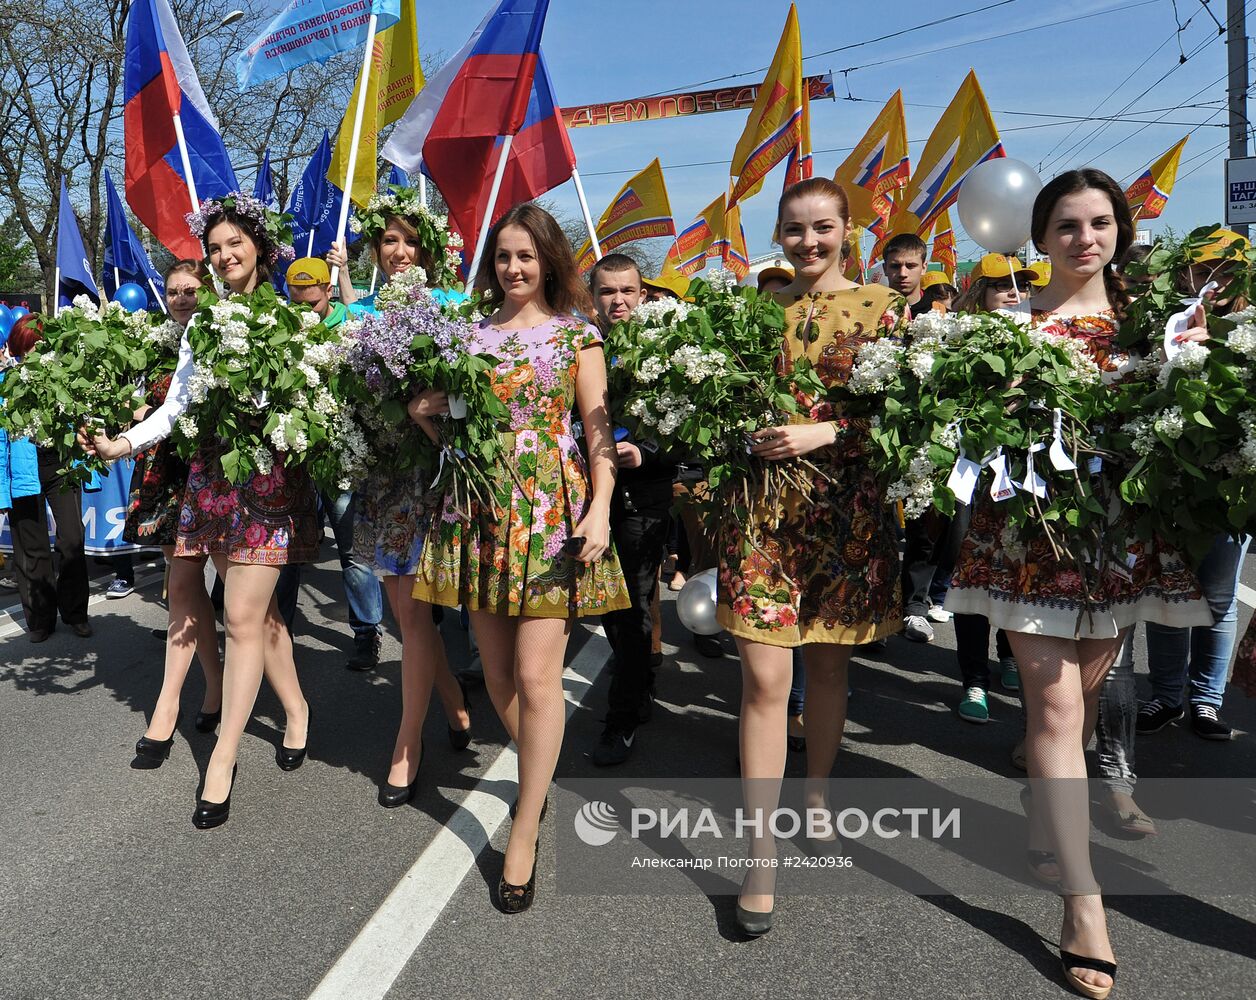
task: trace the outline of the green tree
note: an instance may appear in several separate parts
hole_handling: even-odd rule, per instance
[[[42,276],[32,247],[17,219],[10,215],[0,223],[0,292],[25,292],[42,291]]]

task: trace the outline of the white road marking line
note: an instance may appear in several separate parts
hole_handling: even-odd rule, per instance
[[[1238,598],[1243,604],[1256,609],[1256,590],[1241,583],[1237,587]]]
[[[509,805],[495,794],[482,790],[487,783],[517,780],[516,750],[507,747],[498,755],[477,784],[468,792],[447,824],[443,826],[310,995],[310,1000],[382,1000],[399,976],[509,812]],[[564,686],[569,701],[568,718],[577,703],[570,698],[573,687],[587,692],[609,661],[609,646],[599,626],[564,672]]]
[[[26,631],[21,603],[0,610],[0,639],[24,633]],[[138,590],[154,582],[160,581],[164,575],[164,569],[160,572],[142,575],[138,575],[133,589]],[[94,606],[108,599],[103,591],[89,598],[88,607]]]

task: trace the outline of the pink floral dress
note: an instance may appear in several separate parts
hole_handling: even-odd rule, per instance
[[[756,509],[751,515],[773,523],[760,552],[745,545],[745,531],[728,533],[719,540],[718,621],[736,637],[788,648],[811,643],[859,645],[900,631],[902,618],[895,515],[874,473],[862,459],[867,440],[867,422],[844,418],[830,402],[795,393],[806,414],[794,422],[836,422],[837,443],[806,456],[828,476],[814,476],[810,497],[791,492],[773,499],[774,511]],[[907,322],[907,306],[901,296],[882,285],[869,285],[832,293],[776,299],[786,308],[787,325],[782,357],[787,364],[805,354],[827,387],[847,382],[858,347],[882,336],[901,337]]]
[[[1123,564],[1109,562],[1088,602],[1082,573],[1056,559],[1045,536],[1022,538],[986,491],[979,492],[968,533],[963,542],[944,607],[953,613],[985,615],[995,628],[1063,638],[1111,638],[1140,620],[1176,627],[1212,624],[1212,617],[1193,572],[1174,548],[1158,539],[1149,543],[1131,539],[1125,547],[1127,558]],[[1129,360],[1117,345],[1118,326],[1112,314],[1064,317],[1033,311],[1031,321],[1035,326],[1082,341],[1109,381],[1117,379]],[[1110,531],[1129,533],[1123,512],[1116,512]],[[1103,494],[1115,496],[1115,483],[1109,483]]]
[[[588,468],[572,434],[571,417],[580,352],[602,344],[597,329],[572,316],[558,316],[535,328],[506,330],[485,321],[477,327],[473,349],[494,355],[500,362],[490,374],[495,394],[510,408],[510,423],[501,429],[507,464],[490,474],[495,485],[494,510],[486,510],[473,503],[471,524],[460,521],[448,496],[438,503],[421,555],[412,596],[431,603],[512,616],[568,618],[626,609],[631,605],[615,551],[589,566],[565,554],[564,544],[583,517],[591,490]]]

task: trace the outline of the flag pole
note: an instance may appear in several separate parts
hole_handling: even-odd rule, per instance
[[[426,176],[422,171],[422,162],[420,158],[419,171],[419,183],[420,203],[423,208],[428,208],[428,199],[427,180]]]
[[[358,98],[347,163],[344,193],[337,228],[336,243],[343,243],[352,202],[352,192],[371,71],[371,65],[378,20],[378,15],[372,11],[369,19],[362,64],[359,79]],[[333,288],[337,286],[339,267],[333,267],[330,276],[330,282]]]
[[[493,215],[513,141],[514,134],[507,134],[503,139],[502,149],[492,183],[485,213],[477,239],[476,246],[468,274],[468,279],[473,282],[484,250]]]
[[[200,210],[200,203],[197,193],[188,149],[182,126],[180,113],[175,112],[172,117],[183,170],[192,206],[192,212],[197,214]]]
[[[313,257],[313,250],[315,235],[315,230],[311,228],[307,244],[307,250],[306,257]]]
[[[52,308],[50,315],[56,315],[60,308],[60,295],[61,271],[59,265],[54,269],[54,292]]]
[[[575,185],[578,199],[596,259],[603,257],[595,226],[592,220],[582,183],[577,169],[573,165],[572,172],[572,179]]]
[[[150,276],[147,280],[148,284],[160,306],[164,315],[168,315],[168,310],[165,303],[152,278]]]
[[[368,294],[371,295],[375,294],[379,275],[379,269],[377,265],[373,265],[372,270],[372,276]]]

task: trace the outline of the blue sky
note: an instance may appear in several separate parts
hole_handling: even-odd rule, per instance
[[[1150,226],[1183,229],[1221,220],[1226,131],[1225,41],[1200,0],[1172,0],[1010,0],[993,10],[805,61],[806,73],[834,72],[838,95],[860,98],[812,104],[812,130],[817,174],[831,175],[895,89],[903,88],[913,165],[941,111],[971,67],[976,69],[1009,155],[1039,167],[1044,180],[1069,167],[1094,164],[1127,184],[1156,157],[1198,124],[1184,152],[1182,171],[1165,213]],[[715,5],[659,0],[552,0],[542,42],[560,104],[573,105],[675,91],[718,78],[740,76],[706,86],[752,81],[770,61],[789,7],[783,0],[727,0]],[[626,178],[659,155],[678,227],[682,227],[727,184],[728,162],[748,114],[738,111],[652,123],[635,123],[572,130],[571,136],[595,220]],[[943,4],[911,0],[882,5],[836,0],[799,0],[798,7],[804,55],[847,46],[998,1],[958,0]],[[490,7],[487,1],[418,0],[420,48],[453,54]],[[751,254],[767,253],[782,168],[776,170],[760,194],[744,205],[743,221]],[[1122,113],[1138,122],[1058,122],[1057,116],[1116,116]],[[551,195],[566,211],[579,212],[570,183]],[[1211,6],[1223,21],[1225,0],[1212,0]],[[973,244],[960,241],[961,257],[974,255]],[[1180,50],[1191,57],[1179,66]]]

